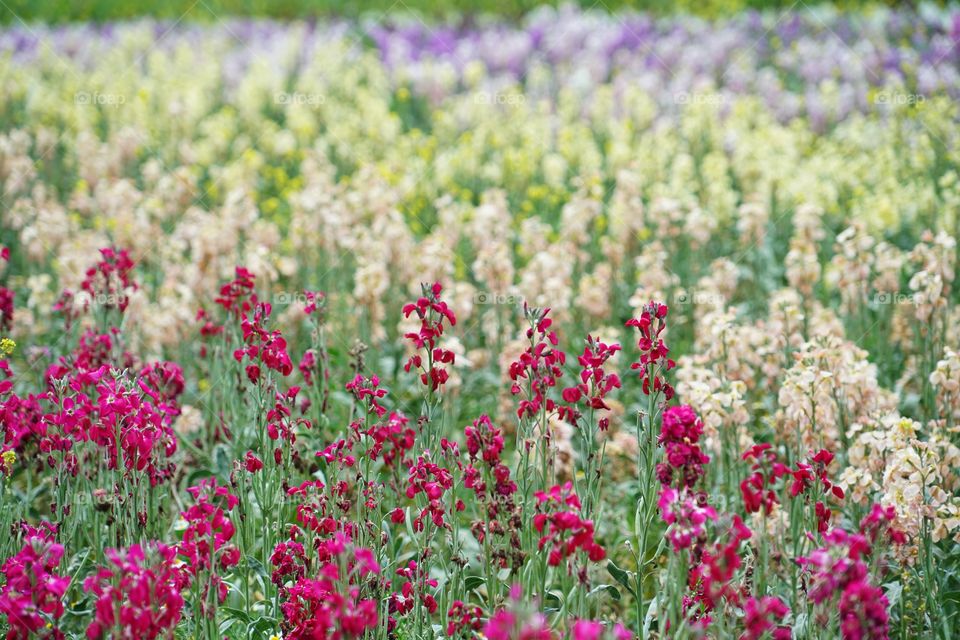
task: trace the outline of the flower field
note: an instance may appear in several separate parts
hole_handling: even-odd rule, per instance
[[[960,313],[955,278],[960,249],[960,10],[947,7],[846,12],[800,3],[788,10],[742,13],[718,20],[543,6],[518,19],[424,20],[405,13],[299,22],[207,16],[206,22],[149,20],[55,26],[13,20],[0,31],[0,617],[7,640],[78,638],[624,640],[630,638],[800,639],[960,638]]]

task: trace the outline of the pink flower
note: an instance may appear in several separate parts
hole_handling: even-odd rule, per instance
[[[667,305],[652,301],[643,307],[640,317],[627,321],[626,327],[636,327],[641,334],[637,344],[640,354],[639,360],[631,365],[632,369],[639,370],[643,393],[647,395],[663,393],[665,399],[670,400],[675,392],[663,375],[675,366],[674,361],[668,357],[669,350],[660,336],[666,328]]]
[[[235,527],[227,515],[238,503],[238,499],[225,487],[219,486],[214,478],[208,478],[198,485],[186,489],[196,502],[180,514],[187,523],[182,542],[177,547],[178,554],[185,558],[187,572],[202,584],[203,602],[205,602],[210,588],[216,589],[221,602],[227,597],[227,587],[217,571],[236,565],[239,561],[238,549],[229,544],[235,532]],[[205,613],[212,614],[203,604]]]
[[[445,321],[451,326],[456,326],[456,318],[453,312],[441,298],[442,287],[438,282],[430,286],[422,285],[422,296],[416,301],[405,305],[402,310],[404,317],[408,318],[415,313],[422,322],[419,331],[405,334],[405,338],[409,340],[418,351],[423,351],[412,356],[403,367],[408,372],[416,368],[421,371],[420,377],[422,384],[435,391],[445,384],[449,375],[445,367],[436,366],[440,364],[454,365],[455,356],[453,352],[437,346],[438,340],[443,335]]]
[[[610,409],[605,400],[607,394],[621,386],[620,379],[616,373],[608,373],[604,371],[604,364],[620,350],[619,344],[608,345],[589,335],[583,354],[577,358],[581,368],[579,376],[580,381],[576,386],[567,388],[562,391],[563,401],[574,406],[583,399],[585,406],[594,409]],[[561,407],[559,411],[560,418],[576,425],[581,415],[581,410],[577,407]],[[601,430],[606,430],[606,419],[601,419],[600,426]]]
[[[257,472],[263,469],[263,463],[252,451],[248,451],[245,456],[245,467],[248,472],[252,474]]]
[[[558,566],[565,560],[573,557],[578,550],[583,552],[591,562],[598,562],[606,558],[606,551],[594,540],[594,525],[592,521],[583,519],[580,514],[580,501],[572,490],[572,486],[569,482],[564,485],[552,487],[548,493],[539,492],[535,494],[538,504],[538,511],[533,520],[534,527],[541,536],[537,547],[542,550],[548,549],[548,565]]]
[[[703,431],[703,424],[689,405],[681,405],[667,408],[663,414],[659,444],[665,448],[665,462],[657,465],[657,475],[661,484],[692,488],[704,474],[704,465],[709,462],[709,457],[702,452],[698,443]]]
[[[141,637],[150,640],[158,637],[171,635],[180,620],[184,601],[180,591],[187,587],[188,577],[176,564],[176,550],[154,541],[145,547],[134,545],[126,549],[107,549],[106,554],[108,564],[85,580],[84,589],[95,597],[94,618],[87,630],[88,639],[110,636],[117,629],[122,637]]]
[[[7,640],[26,640],[34,637],[59,639],[64,637],[57,624],[65,612],[64,601],[70,578],[55,573],[64,553],[64,546],[55,542],[56,526],[45,522],[36,528],[25,526],[24,545],[19,552],[5,561],[0,571],[5,577],[5,583],[0,591],[0,613],[6,617],[8,627]]]
[[[550,309],[531,309],[524,304],[524,312],[530,326],[526,333],[530,345],[519,358],[509,365],[509,376],[511,380],[511,394],[522,395],[517,412],[518,417],[534,417],[542,411],[552,412],[556,406],[554,400],[547,396],[549,389],[557,385],[557,381],[563,374],[562,368],[566,361],[566,353],[556,348],[558,341],[556,333],[550,330],[553,321],[548,317]]]
[[[665,485],[661,492],[658,504],[664,522],[670,525],[666,534],[676,552],[691,547],[695,541],[704,539],[706,531],[705,525],[707,521],[714,521],[718,518],[716,511],[709,505],[701,506],[696,496],[685,489],[681,497],[677,491]]]
[[[760,640],[767,637],[771,637],[775,640],[789,640],[792,634],[789,627],[779,623],[790,613],[789,607],[779,598],[772,596],[765,596],[759,600],[751,596],[744,604],[744,631],[739,640]]]

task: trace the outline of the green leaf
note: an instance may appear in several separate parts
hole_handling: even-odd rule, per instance
[[[265,568],[263,564],[257,559],[253,556],[247,556],[246,559],[249,567],[259,576],[263,578],[268,577],[268,573]]]
[[[621,597],[620,591],[612,585],[606,584],[600,584],[592,589],[588,594],[588,597],[597,597],[600,593],[605,592],[609,593],[613,600],[620,601]]]
[[[637,596],[635,591],[631,585],[631,578],[628,572],[618,567],[613,561],[609,561],[607,565],[607,570],[614,579],[625,588],[636,598]]]
[[[229,621],[239,620],[245,624],[249,624],[251,620],[250,616],[243,610],[238,608],[225,606],[218,607],[218,612],[222,612]]]
[[[480,586],[485,583],[485,578],[478,576],[467,576],[464,581],[464,586],[467,591],[471,591],[476,589]]]

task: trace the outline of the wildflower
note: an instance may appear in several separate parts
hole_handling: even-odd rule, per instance
[[[38,528],[27,527],[25,531],[24,544],[20,551],[5,561],[0,569],[5,578],[5,583],[0,590],[0,613],[6,617],[8,627],[7,638],[11,640],[26,640],[30,638],[46,638],[59,640],[64,637],[58,626],[65,610],[64,601],[70,578],[55,573],[64,553],[64,547],[55,541],[56,527],[44,521]]]
[[[453,478],[450,471],[432,462],[424,456],[420,456],[410,468],[406,493],[407,498],[412,499],[419,494],[425,495],[427,502],[413,522],[415,531],[422,531],[425,519],[429,518],[436,527],[444,527],[448,526],[445,520],[445,507],[442,499],[445,491],[449,490],[453,485]]]
[[[617,344],[609,345],[589,335],[583,354],[577,358],[582,369],[579,375],[580,381],[576,386],[566,388],[562,392],[563,400],[572,406],[582,401],[586,406],[595,409],[610,410],[605,401],[606,395],[614,389],[620,388],[621,383],[617,374],[604,372],[604,364],[621,349]],[[567,420],[575,425],[580,412],[574,407],[560,407],[560,417]],[[600,431],[606,430],[609,420],[602,417],[599,424]]]
[[[287,351],[287,343],[279,331],[269,331],[264,327],[272,311],[270,303],[258,303],[254,308],[254,313],[251,318],[245,313],[241,315],[241,330],[245,346],[234,351],[234,359],[241,363],[245,358],[250,361],[245,370],[250,383],[258,384],[262,367],[275,371],[283,376],[291,375],[294,366]]]
[[[637,344],[640,354],[639,360],[631,365],[632,369],[639,370],[643,393],[647,395],[663,393],[665,399],[670,400],[674,394],[673,388],[662,375],[674,367],[676,363],[667,356],[669,352],[661,336],[666,327],[667,305],[652,300],[649,304],[645,305],[639,318],[634,318],[626,322],[626,327],[636,327],[641,334]]]
[[[707,521],[715,521],[718,517],[716,511],[709,505],[701,506],[698,499],[685,488],[681,496],[677,490],[665,485],[661,491],[658,503],[658,507],[664,522],[670,525],[666,534],[673,547],[674,551],[689,548],[695,541],[703,539],[706,531],[705,525]]]
[[[378,625],[377,601],[362,594],[369,580],[379,575],[380,569],[369,549],[355,546],[347,535],[339,532],[333,536],[319,542],[317,552],[320,562],[315,578],[299,576],[292,584],[281,588],[282,605],[287,640],[311,640],[315,638],[359,638]]]
[[[760,640],[767,637],[771,637],[775,640],[788,640],[793,636],[790,627],[779,623],[790,613],[789,607],[781,600],[774,596],[765,596],[759,599],[750,596],[744,604],[744,616],[743,620],[744,630],[739,640]]]
[[[576,620],[570,630],[572,640],[601,640],[605,639],[614,640],[630,640],[634,636],[619,623],[609,627],[598,621],[586,620]]]
[[[787,474],[789,470],[785,465],[779,462],[769,443],[756,444],[743,454],[742,459],[746,461],[753,460],[750,475],[741,482],[740,486],[745,508],[748,513],[756,513],[762,509],[766,515],[770,515],[773,508],[779,501],[773,487],[779,478]]]
[[[569,482],[562,486],[555,485],[547,492],[535,492],[539,512],[533,518],[534,529],[542,535],[537,546],[541,550],[548,549],[548,565],[556,566],[579,550],[583,551],[591,562],[598,562],[606,558],[606,551],[594,540],[594,526],[592,521],[582,519],[580,513],[581,505],[577,496],[572,490],[572,486]]]
[[[312,315],[316,314],[322,317],[326,302],[326,295],[324,292],[304,290],[304,295],[307,303],[304,309],[304,313],[308,315]]]
[[[139,288],[137,284],[131,277],[134,265],[126,250],[118,250],[111,248],[104,248],[100,250],[102,259],[86,271],[85,276],[80,288],[88,294],[89,298],[99,305],[107,309],[115,308],[122,312],[126,310],[129,303],[129,293]]]
[[[219,295],[215,300],[216,304],[220,305],[224,310],[238,318],[250,312],[259,302],[254,290],[255,284],[255,275],[244,267],[238,265],[235,269],[235,278],[221,287]]]
[[[448,322],[450,326],[456,326],[456,318],[453,312],[441,298],[442,287],[438,282],[430,286],[422,285],[422,295],[416,302],[406,304],[403,308],[403,316],[408,318],[415,313],[421,322],[419,331],[407,333],[404,337],[408,339],[417,351],[423,350],[424,354],[417,353],[410,357],[403,367],[406,372],[416,369],[421,371],[420,377],[422,384],[435,391],[447,382],[449,375],[445,368],[436,365],[441,364],[454,365],[455,357],[453,352],[438,346],[438,342],[444,331],[444,323]]]
[[[252,451],[248,450],[244,459],[244,464],[247,471],[252,474],[259,472],[264,467],[263,463]]]
[[[119,631],[121,637],[141,637],[151,639],[171,635],[181,617],[184,600],[180,593],[187,583],[187,576],[176,563],[176,550],[154,541],[144,547],[133,545],[126,549],[107,549],[106,554],[108,564],[86,579],[83,588],[95,598],[94,617],[87,630],[87,638],[115,637],[114,632]]]
[[[711,459],[701,451],[698,443],[703,431],[703,424],[692,408],[686,404],[667,408],[663,413],[661,431],[658,441],[665,450],[665,462],[658,464],[656,470],[659,481],[664,485],[671,485],[675,483],[678,488],[693,487],[705,473],[703,466]]]
[[[483,629],[482,634],[488,640],[556,640],[556,636],[550,628],[545,616],[541,613],[531,610],[523,604],[521,591],[518,585],[514,585],[510,591],[510,598],[505,608],[499,609],[492,614]]]
[[[459,600],[455,600],[451,605],[447,613],[448,622],[446,633],[448,637],[462,637],[469,638],[482,629],[483,625],[483,612],[481,608],[476,606],[471,607]]]
[[[808,576],[808,595],[815,604],[822,605],[821,615],[827,617],[838,611],[842,637],[851,639],[872,638],[884,638],[888,637],[889,603],[882,589],[873,584],[866,561],[867,557],[876,553],[869,538],[862,534],[851,534],[841,529],[832,529],[823,536],[825,545],[798,559],[798,563]],[[881,520],[885,520],[887,515],[880,510],[868,516],[864,528],[869,532],[876,533]]]
[[[206,601],[206,594],[210,588],[215,589],[221,602],[227,597],[227,587],[219,572],[237,564],[240,558],[237,550],[229,544],[235,532],[235,527],[227,515],[238,503],[238,499],[225,487],[219,486],[214,478],[210,478],[186,490],[196,502],[180,514],[187,524],[182,541],[177,548],[178,553],[186,559],[186,571],[197,580],[202,580],[203,597],[202,602]]]
[[[555,409],[555,402],[547,396],[548,389],[557,385],[557,381],[563,374],[562,368],[566,360],[566,353],[556,348],[559,341],[555,332],[551,330],[553,321],[549,316],[550,309],[532,309],[524,305],[524,311],[530,325],[526,333],[530,346],[509,367],[509,375],[511,382],[511,394],[516,395],[524,394],[517,411],[518,417],[534,417],[542,411],[551,412]],[[529,389],[523,390],[520,384],[524,379]]]
[[[906,537],[904,533],[893,526],[896,521],[896,509],[892,506],[884,507],[878,504],[873,504],[869,513],[860,521],[860,532],[867,537],[871,544],[876,544],[880,542],[885,542],[898,545],[906,543]]]
[[[387,395],[387,390],[380,387],[380,381],[378,376],[374,375],[368,378],[358,373],[355,378],[346,384],[346,389],[353,394],[358,403],[367,405],[367,412],[376,414],[377,418],[382,418],[388,410],[380,404],[379,400],[383,398]]]
[[[418,599],[423,606],[430,614],[434,614],[438,607],[437,601],[430,591],[438,586],[438,581],[427,576],[425,570],[415,561],[411,560],[404,566],[397,569],[395,574],[406,580],[402,584],[400,592],[391,594],[391,611],[402,615],[410,612]]]

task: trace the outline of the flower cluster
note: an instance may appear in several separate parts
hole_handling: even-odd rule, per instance
[[[440,347],[438,343],[443,334],[445,321],[452,327],[456,325],[456,317],[445,301],[441,300],[442,286],[436,282],[432,286],[422,285],[422,295],[415,302],[406,304],[403,308],[403,316],[408,319],[413,313],[420,319],[419,331],[404,334],[418,352],[411,356],[404,365],[404,369],[408,372],[414,369],[421,371],[420,377],[422,384],[435,391],[441,387],[448,381],[449,373],[445,367],[437,365],[454,365],[455,355],[451,350]]]
[[[866,536],[859,534],[851,534],[841,529],[832,529],[824,535],[825,545],[796,560],[809,577],[808,593],[812,602],[820,606],[819,615],[825,624],[831,612],[838,608],[840,631],[845,639],[888,638],[889,619],[888,600],[882,589],[873,583],[867,562],[869,557],[875,550]],[[875,527],[877,517],[871,517],[867,527]]]
[[[569,482],[562,486],[556,485],[545,492],[536,492],[538,512],[534,517],[533,526],[541,536],[537,546],[541,550],[547,549],[547,561],[550,566],[558,566],[564,561],[573,557],[577,551],[582,551],[591,562],[599,562],[606,557],[605,549],[596,542],[593,522],[582,519],[580,513],[581,505]]]
[[[181,592],[186,586],[189,577],[176,563],[177,550],[160,543],[150,543],[144,546],[134,545],[125,549],[107,549],[106,556],[108,563],[84,581],[84,588],[95,600],[95,616],[87,630],[87,638],[146,638],[150,640],[163,636],[169,637],[179,621],[184,602]]]
[[[674,392],[673,388],[663,376],[675,366],[675,362],[668,357],[669,351],[661,337],[667,327],[666,320],[669,310],[667,305],[652,301],[644,306],[639,317],[630,319],[626,324],[627,327],[634,327],[641,333],[637,343],[640,358],[630,366],[639,372],[643,393],[647,395],[656,395],[662,393],[666,400],[672,399]]]
[[[177,547],[178,554],[184,558],[186,563],[185,569],[194,580],[202,583],[204,601],[212,588],[221,602],[226,598],[228,587],[221,574],[240,561],[240,550],[231,543],[235,533],[235,526],[227,514],[238,504],[238,499],[225,487],[218,485],[215,479],[210,478],[187,490],[194,501],[181,515],[186,524],[182,542]],[[204,609],[211,616],[213,611]]]
[[[752,461],[749,475],[740,484],[740,488],[746,513],[756,513],[761,511],[766,515],[770,515],[775,505],[779,504],[779,499],[774,488],[778,480],[789,473],[789,468],[778,460],[777,454],[772,450],[772,446],[768,442],[752,446],[742,456],[743,461]]]
[[[378,620],[378,609],[376,600],[363,596],[362,590],[380,573],[380,567],[370,549],[355,546],[345,534],[339,533],[319,542],[316,552],[319,558],[319,566],[308,576],[287,571],[285,575],[296,577],[290,586],[283,587],[283,603],[281,607],[284,618],[284,637],[296,640],[312,640],[316,638],[361,638],[369,630],[376,627]],[[289,552],[292,547],[275,550],[275,556]]]
[[[551,329],[553,321],[549,316],[550,309],[535,309],[525,306],[524,311],[530,326],[525,333],[530,344],[509,367],[509,375],[511,382],[511,394],[522,395],[517,411],[519,417],[534,417],[542,411],[553,412],[556,406],[555,401],[547,396],[550,388],[556,386],[558,380],[563,374],[562,368],[566,361],[566,354],[557,347],[559,341],[556,332]]]
[[[30,638],[48,638],[56,640],[65,638],[57,623],[65,612],[64,599],[70,583],[70,577],[58,575],[57,571],[64,554],[64,547],[55,541],[57,528],[45,522],[39,527],[25,527],[22,549],[4,562],[0,569],[6,580],[0,591],[0,611],[6,618],[8,629],[7,636],[8,640],[26,640]]]
[[[604,364],[620,350],[619,344],[609,345],[589,335],[583,352],[577,359],[581,369],[579,376],[580,381],[576,386],[565,388],[562,392],[563,400],[571,405],[581,403],[594,410],[610,410],[604,398],[613,390],[621,387],[621,382],[617,373],[604,371]],[[560,416],[575,425],[581,412],[574,407],[560,407]],[[609,426],[609,418],[603,416],[598,425],[601,431],[606,431]]]
[[[657,477],[662,485],[680,488],[693,488],[703,476],[705,472],[704,467],[710,459],[701,449],[698,443],[703,431],[703,425],[693,408],[687,405],[671,406],[663,412],[661,431],[658,442],[665,450],[665,461],[657,466]]]

